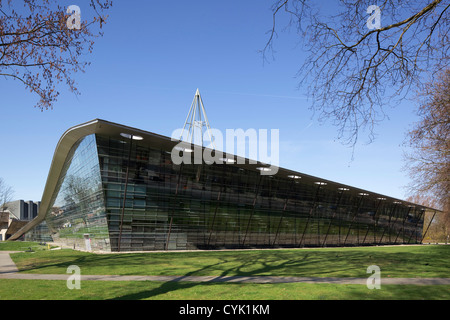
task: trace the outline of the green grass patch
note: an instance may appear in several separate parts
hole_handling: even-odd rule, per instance
[[[42,245],[38,243],[34,242],[18,241],[4,241],[0,242],[0,251],[27,251],[31,249],[32,251],[36,251],[47,250],[49,246],[45,245]]]
[[[168,252],[146,253],[98,254],[69,250],[43,251],[16,253],[10,255],[21,272],[48,274],[65,274],[69,265],[78,265],[84,275],[172,275],[255,276],[295,276],[328,277],[367,277],[367,266],[376,265],[380,267],[382,277],[403,277],[407,278],[442,277],[449,277],[450,253],[450,245],[430,246],[403,246],[381,247],[309,249],[220,251],[200,252]]]
[[[125,281],[81,281],[81,289],[68,290],[65,281],[53,280],[12,280],[0,279],[0,300],[107,300],[111,299],[124,300],[261,300],[426,300],[450,300],[450,285],[428,286],[400,285],[387,285],[378,290],[370,290],[364,285],[309,284],[299,283],[273,284],[214,283],[178,282],[164,282],[142,281],[131,282]]]
[[[20,271],[26,273],[55,274],[67,274],[67,267],[71,265],[79,266],[83,275],[175,275],[179,276],[200,275],[229,276],[296,276],[319,277],[368,277],[366,270],[369,265],[378,265],[381,269],[381,277],[419,278],[424,277],[449,277],[450,246],[441,245],[344,248],[222,251],[129,253],[115,254],[96,254],[65,249],[52,251],[35,243],[36,249],[32,252],[23,252],[11,254]],[[267,284],[235,283],[164,282],[150,281],[82,281],[80,290],[69,290],[66,285],[66,281],[50,280],[22,280],[0,279],[0,299],[17,300],[106,300],[110,299],[129,300],[326,300],[450,300],[450,285],[427,286],[421,285],[381,285],[381,290],[370,290],[364,285],[354,285],[295,283]],[[33,243],[1,243],[0,250],[9,250],[16,251],[33,247]]]

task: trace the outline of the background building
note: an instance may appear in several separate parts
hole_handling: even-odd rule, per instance
[[[11,218],[14,218],[18,220],[26,220],[26,221],[34,219],[38,214],[39,209],[40,205],[40,201],[35,202],[33,201],[16,200],[16,201],[7,202],[3,207],[3,211],[9,213]]]
[[[15,201],[7,202],[2,206],[0,214],[0,241],[6,240],[38,215],[40,204],[40,202],[27,201],[21,200],[17,200]]]
[[[9,225],[9,213],[5,212],[0,212],[0,241],[4,241],[6,239],[5,235]]]
[[[426,212],[435,210],[364,190],[281,168],[273,175],[262,175],[260,169],[264,164],[239,164],[230,162],[207,164],[174,164],[171,159],[171,151],[177,143],[166,137],[98,119],[69,129],[59,141],[50,170],[38,216],[11,238],[16,239],[25,233],[29,240],[61,242],[76,248],[109,251],[279,247],[379,245],[388,244],[421,243],[423,236],[423,217]]]

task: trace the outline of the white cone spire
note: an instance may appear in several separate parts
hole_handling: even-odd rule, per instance
[[[215,149],[214,139],[212,134],[210,125],[206,113],[202,99],[198,87],[196,92],[187,117],[181,134],[180,139],[193,144],[204,146],[204,136],[207,135],[211,144],[211,148]],[[203,128],[206,128],[205,132],[204,132]]]

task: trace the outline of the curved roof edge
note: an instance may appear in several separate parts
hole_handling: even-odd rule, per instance
[[[37,216],[8,239],[9,240],[15,240],[43,221],[51,200],[52,195],[57,183],[65,161],[69,152],[74,144],[81,138],[95,132],[101,120],[96,119],[91,121],[72,127],[64,132],[57,144],[53,157],[40,205],[39,211]]]
[[[36,226],[43,221],[51,203],[51,199],[62,171],[66,159],[71,149],[79,139],[91,134],[102,133],[119,135],[120,133],[127,132],[144,136],[146,141],[150,141],[159,146],[172,147],[180,141],[175,141],[168,137],[100,119],[95,119],[72,127],[65,131],[59,140],[55,150],[47,179],[42,197],[38,216],[31,221],[11,236],[8,240],[16,240],[21,236]],[[299,175],[310,181],[323,181],[330,185],[349,188],[357,192],[369,192],[373,195],[395,201],[400,201],[405,204],[413,205],[423,209],[428,209],[440,212],[440,210],[416,204],[403,200],[397,199],[374,192],[369,191],[313,176],[280,167],[277,174],[288,175]],[[236,165],[249,168],[247,165]]]
[[[74,126],[65,131],[59,140],[56,147],[53,157],[42,197],[38,216],[32,220],[13,235],[7,240],[16,240],[21,236],[36,226],[43,221],[51,203],[51,198],[55,189],[66,159],[71,149],[78,140],[88,135],[97,133],[118,134],[122,132],[127,132],[138,133],[145,136],[150,139],[155,138],[166,143],[173,143],[170,138],[160,135],[119,124],[100,119],[96,119]]]

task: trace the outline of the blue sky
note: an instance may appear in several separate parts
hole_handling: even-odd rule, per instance
[[[308,101],[298,86],[297,72],[305,58],[298,36],[293,30],[279,33],[275,43],[275,59],[266,64],[258,51],[264,48],[272,23],[271,0],[194,1],[115,1],[103,30],[104,36],[98,39],[93,52],[87,59],[92,62],[84,74],[74,75],[82,96],[75,97],[63,84],[59,87],[61,94],[53,109],[42,112],[34,107],[38,99],[16,81],[0,79],[0,144],[2,152],[0,159],[0,176],[15,190],[14,199],[40,200],[42,195],[55,148],[60,137],[69,127],[97,118],[119,123],[168,136],[176,129],[182,127],[197,88],[200,90],[211,126],[224,132],[228,129],[280,129],[280,163],[282,167],[402,199],[406,197],[404,188],[410,180],[402,168],[402,143],[407,129],[416,119],[411,105],[405,104],[389,112],[390,119],[377,127],[378,138],[370,144],[365,144],[365,136],[361,137],[352,161],[352,150],[336,140],[337,130],[329,123],[319,124],[308,107]],[[81,9],[81,17],[89,10],[87,1],[83,0],[61,1],[61,5],[77,4]]]

